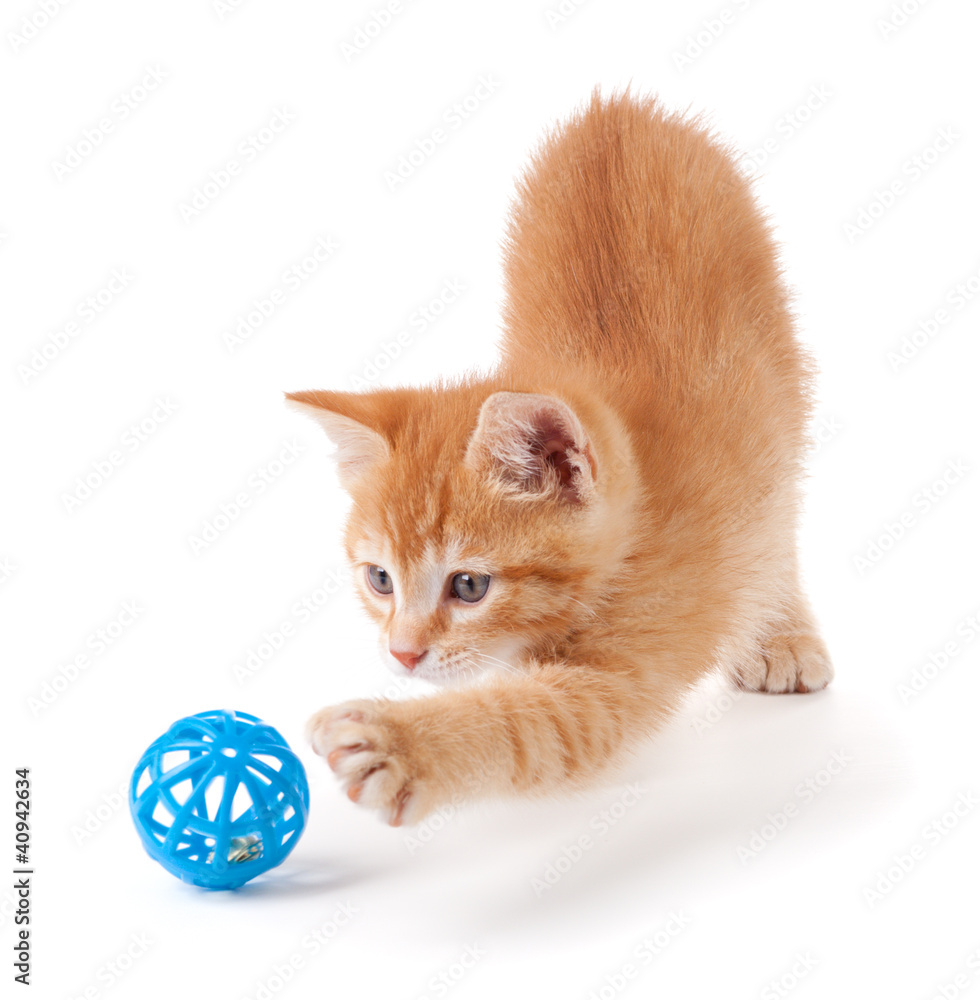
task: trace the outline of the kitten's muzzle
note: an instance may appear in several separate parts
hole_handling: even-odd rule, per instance
[[[391,655],[409,670],[414,670],[418,663],[427,655],[427,651],[401,650],[390,649]]]

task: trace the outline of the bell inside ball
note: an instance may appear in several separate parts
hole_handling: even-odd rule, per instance
[[[309,816],[309,790],[304,768],[283,737],[272,727],[248,713],[217,710],[181,718],[149,746],[135,768],[130,786],[130,810],[145,850],[168,871],[185,882],[208,889],[233,889],[280,864],[297,843]]]

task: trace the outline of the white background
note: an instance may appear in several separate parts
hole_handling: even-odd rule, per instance
[[[980,996],[977,847],[978,452],[978,13],[967,0],[926,2],[894,28],[889,0],[671,5],[630,2],[543,3],[412,0],[367,38],[375,3],[243,0],[220,13],[207,1],[77,0],[44,21],[42,4],[11,0],[1,14],[2,198],[2,583],[5,866],[13,866],[13,767],[33,768],[34,997],[554,997],[890,997]],[[283,390],[350,386],[406,328],[412,341],[377,383],[420,382],[494,361],[501,296],[498,247],[514,178],[539,134],[591,92],[628,83],[700,112],[745,152],[768,148],[757,191],[776,222],[805,340],[822,370],[802,545],[806,578],[838,670],[830,690],[810,697],[732,696],[712,682],[622,777],[574,802],[479,806],[407,836],[352,806],[300,738],[305,717],[322,705],[391,688],[370,628],[345,590],[302,621],[296,611],[341,563],[342,496],[317,429],[282,407]],[[254,712],[282,730],[307,763],[314,798],[309,829],[286,865],[239,892],[210,894],[179,884],[144,855],[118,794],[143,748],[178,717],[215,706]],[[440,125],[449,138],[394,191],[384,174]],[[243,490],[249,504],[214,542],[195,552],[191,541]],[[188,222],[179,209],[235,158],[241,170]],[[225,335],[278,288],[276,308],[233,350]],[[322,239],[338,248],[291,289],[282,276]],[[248,161],[238,150],[283,108],[292,121]],[[418,313],[451,280],[466,290],[424,331]],[[294,632],[243,681],[234,670],[288,623]],[[458,127],[445,118],[489,76],[494,92]],[[10,981],[13,895],[1,889],[4,977]],[[95,314],[85,304],[116,272],[127,277]],[[564,850],[585,834],[593,843],[573,865]],[[98,467],[115,450],[123,459],[101,483]],[[96,483],[87,499],[71,502],[80,476]],[[288,444],[300,453],[290,465],[271,464]],[[151,91],[136,90],[152,68],[163,80]]]

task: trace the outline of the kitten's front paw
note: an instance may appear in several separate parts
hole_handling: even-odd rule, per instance
[[[307,724],[307,734],[315,752],[324,757],[343,785],[349,798],[362,806],[381,810],[388,823],[393,826],[415,823],[429,810],[425,803],[424,786],[419,775],[413,769],[401,735],[378,703],[363,699],[320,710]]]

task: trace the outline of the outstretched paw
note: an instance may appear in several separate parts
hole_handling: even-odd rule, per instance
[[[351,800],[367,808],[380,810],[389,824],[395,826],[417,822],[427,810],[423,806],[423,785],[418,775],[414,773],[406,748],[397,729],[385,715],[383,707],[376,702],[365,700],[346,703],[321,710],[307,723],[307,734],[315,752],[324,758],[341,782]]]

